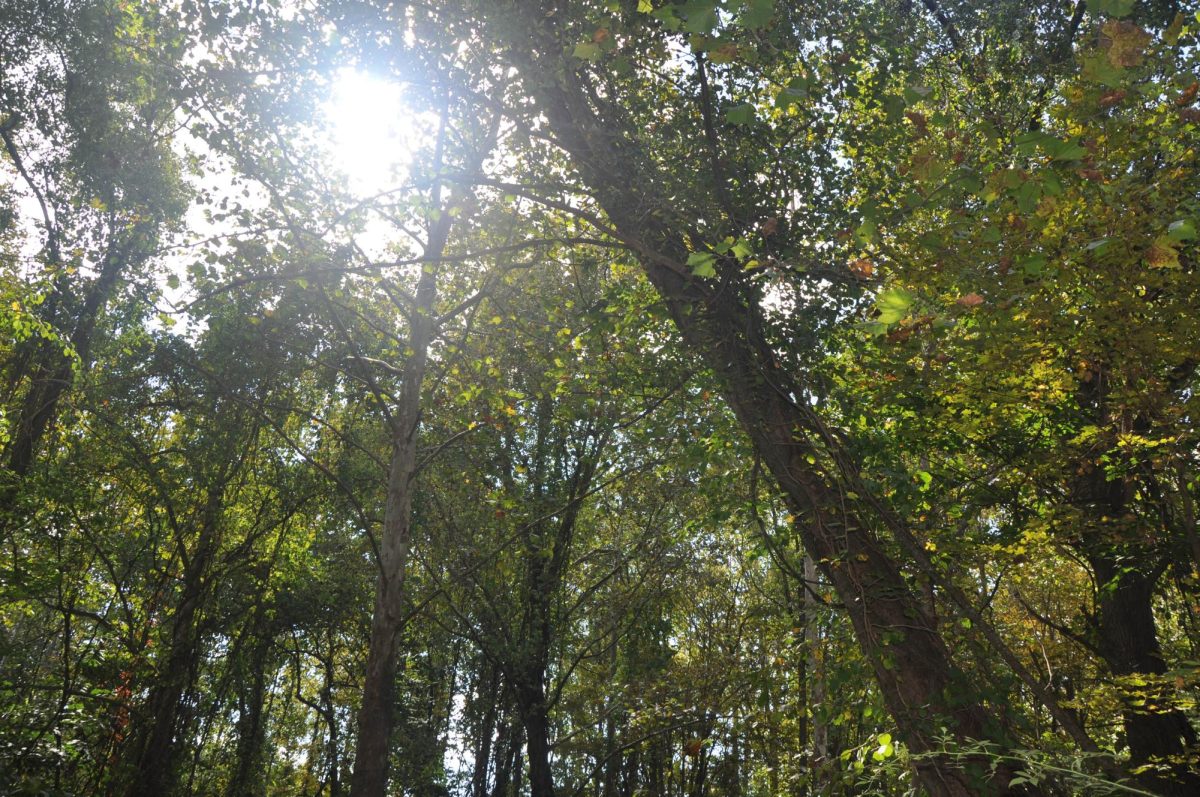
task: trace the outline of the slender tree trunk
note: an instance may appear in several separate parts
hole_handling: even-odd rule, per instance
[[[487,673],[486,689],[481,687],[477,692],[476,700],[485,706],[483,715],[479,720],[479,725],[476,731],[476,739],[471,786],[471,797],[487,797],[487,784],[498,711],[501,694],[499,686],[499,668],[489,661],[485,665]]]
[[[396,646],[403,623],[405,574],[410,545],[412,496],[416,471],[422,391],[433,327],[437,295],[437,261],[445,250],[452,216],[444,210],[433,223],[417,287],[408,345],[411,354],[404,363],[400,394],[391,415],[392,447],[383,526],[379,541],[379,574],[358,723],[356,751],[350,791],[351,797],[384,797],[387,787],[391,733],[394,723],[393,691],[396,674]]]
[[[514,767],[514,759],[520,746],[519,731],[519,717],[508,716],[500,727],[496,743],[496,765],[494,779],[490,797],[507,797],[510,793]]]
[[[403,625],[405,576],[411,536],[411,511],[417,464],[417,452],[421,414],[421,393],[427,366],[429,348],[436,330],[438,261],[444,256],[454,218],[452,212],[456,197],[443,204],[439,181],[433,189],[433,205],[439,210],[432,222],[420,265],[420,273],[410,314],[409,353],[402,369],[400,393],[390,415],[392,445],[384,517],[379,541],[378,560],[379,573],[358,724],[357,741],[350,793],[351,797],[384,797],[387,789],[391,733],[394,723],[393,691],[396,674],[396,645]],[[444,168],[443,147],[447,131],[444,111],[435,160],[438,169]],[[487,151],[476,152],[472,170],[487,156],[497,131],[494,119],[486,140]]]
[[[141,745],[127,797],[160,797],[170,793],[175,781],[177,753],[181,746],[177,737],[183,726],[183,702],[195,671],[200,651],[199,646],[198,623],[207,588],[209,566],[216,552],[224,489],[224,482],[211,488],[201,517],[199,538],[185,567],[180,599],[172,619],[172,629],[165,663],[145,707],[145,714],[151,724]]]
[[[267,671],[271,642],[264,627],[260,609],[255,620],[253,633],[257,636],[252,652],[246,665],[248,679],[239,702],[239,717],[237,725],[237,743],[234,771],[225,791],[226,797],[259,797],[266,792],[262,769],[262,760],[265,737],[264,709],[267,685]]]
[[[809,723],[811,748],[809,755],[809,767],[814,770],[829,758],[828,728],[816,709],[825,705],[826,693],[820,629],[818,622],[819,602],[813,594],[806,589],[803,595],[804,614],[805,668],[809,696],[808,703],[811,718]],[[803,563],[804,579],[813,590],[817,581],[817,566],[811,555],[806,554]]]

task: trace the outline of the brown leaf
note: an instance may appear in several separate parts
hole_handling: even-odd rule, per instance
[[[922,114],[915,111],[905,111],[904,115],[915,127],[919,137],[924,136],[927,132],[927,118]]]
[[[873,276],[874,268],[872,261],[866,258],[861,258],[851,261],[848,265],[850,271],[857,277],[861,279],[867,279]]]
[[[1176,107],[1185,107],[1191,104],[1196,97],[1200,86],[1200,82],[1194,81],[1185,89],[1175,101]]]
[[[969,308],[981,305],[985,300],[981,295],[975,292],[972,292],[957,298],[956,303],[960,306]]]
[[[1108,51],[1108,59],[1112,65],[1121,68],[1137,66],[1142,63],[1145,50],[1151,39],[1150,34],[1132,22],[1121,20],[1110,20],[1101,27],[1101,43]]]

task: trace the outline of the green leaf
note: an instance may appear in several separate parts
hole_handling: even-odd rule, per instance
[[[1132,11],[1135,4],[1135,0],[1087,0],[1087,9],[1093,13],[1101,13],[1113,17],[1120,18],[1129,15]]]
[[[906,316],[915,298],[910,292],[901,288],[892,288],[881,293],[876,300],[876,306],[879,312],[877,322],[889,325],[897,322]]]
[[[601,49],[600,45],[592,42],[582,42],[575,45],[572,55],[576,58],[589,61],[597,59],[601,53]]]
[[[1048,258],[1042,254],[1035,254],[1022,259],[1019,264],[1021,270],[1027,275],[1036,277],[1042,274],[1048,262]]]
[[[1055,138],[1050,138],[1043,146],[1046,152],[1056,161],[1073,161],[1082,159],[1088,152],[1084,147],[1077,143],[1069,141],[1062,141]]]
[[[872,219],[866,219],[856,229],[854,233],[856,239],[861,244],[865,246],[872,244],[877,238],[877,225]]]
[[[1104,54],[1094,54],[1083,58],[1082,76],[1087,80],[1111,87],[1118,87],[1123,83],[1125,70],[1113,65]]]
[[[732,124],[739,125],[743,125],[750,124],[755,119],[755,110],[753,105],[749,103],[741,103],[729,109],[725,114],[726,120]]]
[[[902,118],[906,103],[904,98],[896,95],[885,95],[881,101],[888,119],[891,122],[897,122]]]
[[[638,0],[637,10],[641,13],[650,13],[654,11],[653,6],[650,0]]]
[[[717,0],[690,0],[680,9],[686,18],[684,27],[689,33],[706,34],[718,25]]]
[[[1178,242],[1195,239],[1197,235],[1196,229],[1194,223],[1188,219],[1183,219],[1172,222],[1167,229],[1167,235],[1173,242]]]
[[[748,29],[757,29],[765,27],[770,23],[774,15],[775,0],[745,0],[742,12],[738,20],[740,25]]]
[[[790,80],[787,86],[776,95],[775,102],[776,106],[785,109],[809,97],[809,92],[812,82],[805,76],[797,76]]]
[[[917,103],[931,95],[932,89],[925,86],[909,86],[904,89],[904,100],[910,105]]]
[[[662,22],[664,27],[669,31],[677,31],[681,28],[682,23],[673,6],[668,5],[654,10],[651,15]]]
[[[894,745],[890,734],[884,733],[879,736],[880,745],[872,754],[872,759],[878,762],[891,757],[894,753]]]
[[[1041,187],[1037,182],[1030,180],[1021,184],[1014,194],[1015,199],[1018,207],[1024,214],[1032,213],[1037,207],[1038,202],[1041,197]]]
[[[717,274],[715,269],[716,255],[708,252],[693,252],[688,257],[687,264],[692,270],[693,275],[705,278],[715,278]]]

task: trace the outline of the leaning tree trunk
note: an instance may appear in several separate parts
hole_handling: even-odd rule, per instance
[[[538,37],[547,24],[540,18],[527,27],[531,38],[518,43],[511,56],[525,75],[559,145],[565,149],[622,239],[631,245],[689,347],[711,367],[725,397],[755,449],[781,487],[789,509],[801,522],[803,541],[847,609],[860,646],[871,667],[903,741],[913,753],[920,784],[936,797],[1011,793],[1007,783],[1015,772],[1003,763],[989,772],[990,761],[963,761],[940,753],[942,728],[963,748],[980,739],[1005,744],[997,735],[1004,721],[986,708],[956,667],[933,619],[905,581],[899,567],[854,507],[855,501],[842,486],[840,473],[820,466],[830,442],[818,439],[810,407],[803,406],[803,387],[779,367],[761,331],[758,307],[736,264],[722,264],[720,287],[693,276],[685,264],[689,255],[679,227],[667,223],[672,205],[657,194],[653,162],[642,153],[629,132],[596,116],[579,73],[563,63],[563,45],[555,36]]]

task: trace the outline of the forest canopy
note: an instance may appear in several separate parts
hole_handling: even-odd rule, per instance
[[[1200,397],[1200,5],[1177,0],[0,0],[0,794],[159,797],[805,797],[809,795],[1200,795]]]

